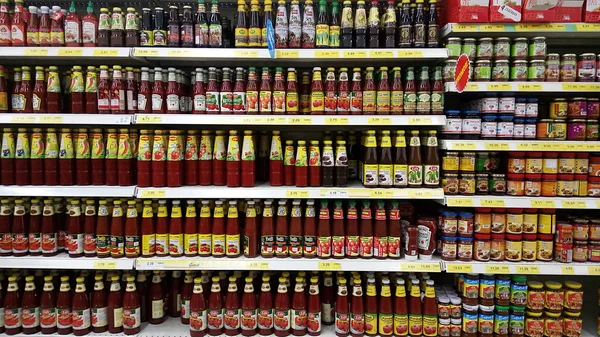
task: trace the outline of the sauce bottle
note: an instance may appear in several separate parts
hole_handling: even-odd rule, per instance
[[[164,187],[166,184],[166,161],[167,155],[168,139],[166,135],[166,131],[162,130],[155,130],[152,145],[152,161],[151,165],[152,179],[152,187]]]
[[[426,66],[420,68],[419,80],[417,86],[417,93],[416,114],[429,114],[431,111],[431,89],[429,79],[429,68]]]
[[[251,130],[245,130],[244,133],[243,144],[242,142],[241,161],[241,187],[254,187],[256,179],[255,174],[255,168],[256,166],[255,161],[254,142],[254,138]]]
[[[275,257],[287,257],[288,253],[289,235],[288,237],[289,229],[287,219],[288,214],[287,209],[287,199],[280,199],[278,203],[277,216],[275,231]]]
[[[66,11],[61,10],[60,6],[52,6],[53,13],[51,16],[50,36],[51,42],[52,47],[59,47],[64,46],[65,39],[64,28],[64,18]]]
[[[83,256],[84,246],[83,248],[84,238],[82,224],[81,213],[80,200],[72,200],[69,209],[69,216],[67,232],[68,233],[66,241],[68,252],[70,257],[74,258]]]
[[[7,78],[3,66],[0,66],[0,112],[4,112],[2,113],[8,112],[9,107],[8,102],[8,91]],[[45,101],[44,103],[44,108],[45,106]],[[36,79],[37,81],[37,76]],[[45,86],[44,89],[45,91]],[[34,90],[35,92],[35,87]]]
[[[96,222],[97,216],[95,204],[95,200],[86,200],[86,205],[84,211],[85,216],[84,221],[84,225],[83,229],[84,237],[83,245],[84,255],[87,257],[95,257],[96,255],[97,242],[95,230],[96,230]]]
[[[215,140],[213,154],[214,152],[213,167],[212,173],[213,177],[213,184],[218,186],[222,186],[226,185],[226,163],[227,155],[225,143],[225,131],[217,130]]]
[[[56,294],[52,280],[52,275],[48,275],[44,277],[43,291],[40,296],[40,329],[43,334],[50,334],[55,333],[57,328],[56,315]]]
[[[337,104],[337,91],[336,84],[335,71],[333,67],[330,67],[325,70],[327,71],[326,76],[324,92],[324,108],[325,114],[336,114]]]
[[[302,18],[302,36],[301,40],[302,48],[304,49],[308,48],[309,49],[315,48],[315,20],[314,9],[312,0],[306,0],[305,3]]]
[[[198,246],[199,244],[198,253],[201,256],[210,256],[212,252],[212,225],[211,212],[210,205],[208,200],[202,200],[201,204],[202,203],[200,211],[200,216],[198,232]]]
[[[214,207],[213,214],[212,242],[211,244],[212,248],[212,257],[224,257],[226,253],[227,246],[225,230],[226,232],[224,217],[224,210],[223,201],[217,200]]]
[[[209,23],[209,32],[210,36],[209,41],[209,47],[223,47],[223,28],[221,24],[220,16],[219,11],[219,3],[215,0],[213,0],[211,6],[211,13]]]
[[[364,313],[365,325],[365,331],[366,335],[376,335],[378,331],[378,317],[377,293],[375,281],[375,278],[368,277],[367,282]]]
[[[145,200],[142,212],[141,229],[141,234],[142,238],[141,243],[141,253],[143,257],[150,257],[155,255],[156,249],[156,237],[154,229],[154,220],[152,206],[150,200]]]
[[[359,247],[360,243],[358,217],[358,211],[356,205],[356,201],[350,200],[348,203],[346,219],[346,235],[344,244],[345,248],[345,256],[351,258],[355,258],[359,256]]]
[[[393,329],[393,333],[397,336],[407,336],[409,327],[408,322],[409,321],[407,303],[406,296],[405,281],[401,278],[397,278],[396,282],[394,302]]]
[[[429,337],[437,335],[438,322],[438,318],[436,310],[436,302],[434,284],[434,280],[426,280],[425,284],[425,288],[423,300],[423,329],[424,335]]]
[[[203,0],[198,0],[198,5],[197,10],[194,21],[194,43],[195,47],[207,47],[209,44],[209,30],[205,4]]]
[[[350,1],[346,0],[347,1],[343,1],[343,5],[341,19],[341,48],[353,48],[353,35],[354,25],[352,5]]]
[[[29,113],[33,113],[33,99],[32,101],[33,93],[33,87],[31,83],[31,68],[27,66],[22,66],[22,78],[20,92],[21,98],[23,102],[20,106],[24,109],[20,112]]]
[[[233,87],[231,79],[232,73],[231,68],[223,68],[223,77],[221,81],[220,91],[219,95],[220,109],[221,114],[228,114],[234,112],[233,105]]]
[[[368,33],[369,37],[368,46],[370,48],[379,48],[380,19],[379,15],[378,2],[376,1],[371,1],[371,5],[369,9],[368,20]]]
[[[160,271],[153,271],[152,283],[150,287],[150,292],[151,314],[149,318],[149,324],[160,324],[164,322],[166,318],[164,314],[164,301],[162,289]]]
[[[29,176],[30,168],[30,156],[31,150],[30,145],[31,145],[29,136],[28,129],[23,128],[19,128],[18,131],[15,149],[15,181],[17,185],[28,185],[30,182]]]
[[[401,75],[401,71],[400,67],[393,67],[392,70],[392,83],[390,99],[390,110],[391,114],[403,114],[403,109],[404,93],[403,91]]]
[[[90,177],[90,158],[91,156],[90,145],[88,137],[87,129],[77,129],[78,133],[76,135],[74,153],[75,151],[75,159],[76,179],[77,185],[90,185],[91,182]]]
[[[346,142],[342,140],[336,142],[337,143],[335,155],[335,185],[339,187],[343,187],[347,186],[348,182],[348,157],[346,147]]]
[[[194,256],[198,254],[198,233],[196,221],[196,209],[194,200],[187,200],[186,202],[187,204],[185,216],[184,233],[184,256]],[[191,294],[191,284],[190,286],[190,296]],[[190,277],[190,285],[192,281]],[[189,315],[189,311],[185,312]]]
[[[0,202],[0,256],[8,256],[12,255],[12,243],[11,224],[11,220],[12,210],[9,199],[2,199]]]
[[[226,256],[231,258],[240,256],[241,254],[242,245],[240,241],[240,227],[238,217],[237,201],[230,199],[227,214],[226,235],[225,237],[227,250],[226,252]]]
[[[400,238],[402,234],[402,228],[400,220],[400,212],[398,206],[398,201],[393,200],[391,203],[391,208],[388,209],[389,226],[388,227],[388,253],[390,258],[398,259],[401,255]]]
[[[414,28],[414,37],[413,48],[424,48],[426,44],[427,32],[427,27],[425,21],[424,0],[418,0],[416,3],[416,10],[414,16],[413,22]]]
[[[362,111],[367,115],[375,114],[377,107],[376,103],[377,95],[374,78],[374,67],[367,67],[366,69],[365,80],[363,88],[362,99],[363,97]],[[387,90],[389,91],[389,86]]]
[[[76,287],[72,302],[72,316],[73,334],[77,336],[87,335],[90,331],[91,320],[90,309],[90,304],[85,284],[85,277],[78,277],[76,280]]]
[[[410,48],[412,44],[411,39],[414,33],[414,27],[411,22],[410,7],[410,0],[404,0],[401,2],[400,13],[398,18],[399,24],[398,31],[397,46],[401,48]]]
[[[161,274],[161,278],[168,282],[162,283],[165,288],[165,291],[168,286],[167,303],[168,316],[172,317],[180,317],[181,305],[181,288],[182,284],[181,271],[173,271],[171,275],[171,279],[168,281],[165,274],[164,278]]]
[[[213,148],[212,135],[211,131],[203,130],[200,141],[199,166],[199,184],[203,186],[212,185],[213,169]]]
[[[381,282],[382,282],[381,291],[379,299],[379,314],[378,331],[380,335],[387,336],[392,335],[394,319],[393,318],[392,302],[391,295],[390,280],[387,278],[383,278]]]
[[[332,254],[333,258],[345,258],[345,239],[344,216],[344,212],[341,200],[336,200],[333,212],[332,237]]]
[[[85,107],[84,112],[90,114],[94,114],[98,113],[98,80],[96,71],[96,67],[92,66],[88,66],[87,69],[85,81]]]
[[[166,169],[169,174],[166,176],[167,180],[167,187],[180,187],[183,183],[184,170],[183,157],[182,152],[183,152],[181,135],[181,131],[177,130],[169,130],[168,143],[166,157]]]
[[[318,17],[316,27],[316,38],[315,40],[317,48],[326,48],[330,46],[329,25],[329,20],[326,3],[324,0],[320,0],[318,10]]]
[[[273,112],[272,97],[272,93],[273,95],[271,84],[269,71],[269,67],[263,67],[262,70],[260,89],[258,96],[259,110],[260,114],[270,114]],[[249,110],[250,113],[250,107]]]
[[[235,47],[249,47],[248,19],[247,18],[246,5],[244,0],[238,0],[237,21],[235,32]]]
[[[27,227],[25,215],[26,215],[26,210],[23,199],[16,199],[13,213],[12,224],[12,256],[23,256],[28,255],[28,237],[26,233],[27,231]]]
[[[110,106],[110,110],[112,114],[126,113],[126,101],[125,86],[122,80],[122,70],[121,66],[115,65],[113,67],[113,71],[111,85]]]
[[[14,335],[20,333],[22,330],[22,317],[21,300],[19,292],[19,288],[16,276],[9,276],[8,279],[8,285],[6,294],[4,300],[4,311],[5,331],[7,335]]]
[[[206,113],[206,95],[203,82],[204,81],[203,74],[203,68],[196,68],[196,73],[194,86],[193,97],[193,110],[192,110],[194,114],[199,114]]]
[[[110,242],[109,217],[109,210],[106,200],[99,200],[98,215],[96,231],[96,255],[100,258],[105,258],[110,256]]]
[[[284,162],[282,154],[281,137],[279,131],[275,130],[273,132],[270,149],[269,164],[269,181],[271,186],[283,186],[283,178],[285,175],[283,170]],[[288,149],[286,143],[286,154]],[[291,166],[290,170],[294,167],[290,165],[285,166]],[[293,152],[293,145],[292,147],[292,154]]]
[[[380,67],[379,73],[380,77],[378,83],[376,101],[376,110],[377,114],[381,114],[386,115],[390,113],[390,86],[388,76],[388,67]]]
[[[300,204],[300,200],[294,200],[291,212],[290,226],[289,235],[289,255],[293,258],[298,258],[302,257],[303,252],[302,241],[303,238],[302,233],[302,210]]]
[[[239,142],[239,138],[235,130],[229,131],[229,135],[227,151],[226,167],[227,173],[227,187],[239,187],[241,183],[241,161]]]
[[[335,321],[334,291],[333,287],[333,283],[332,272],[325,272],[322,290],[321,303],[321,309],[322,325],[333,325]]]
[[[350,323],[350,318],[348,298],[348,292],[346,284],[347,283],[346,279],[342,277],[338,279],[338,290],[336,299],[335,310],[335,335],[341,337],[349,335]]]
[[[283,165],[283,169],[284,185],[289,186],[294,186],[295,182],[295,161],[293,141],[291,140],[286,140],[285,144],[285,148]]]
[[[423,327],[423,320],[420,288],[419,284],[419,280],[413,278],[411,281],[410,293],[409,306],[409,313],[408,317],[411,336],[413,334],[421,334]]]
[[[313,70],[313,74],[311,86],[311,93],[310,108],[311,114],[315,115],[319,115],[323,114],[324,108],[324,101],[325,97],[324,93],[321,72],[321,68],[316,66]]]
[[[440,163],[438,153],[437,131],[433,130],[428,132],[427,147],[425,159],[423,167],[423,182],[425,187],[438,187],[440,182]]]
[[[198,277],[194,279],[194,284],[193,293],[190,300],[190,315],[189,313],[190,319],[189,325],[190,327],[190,335],[193,337],[201,337],[205,336],[206,332],[207,322],[207,317],[206,304],[203,292],[202,282],[202,278]]]
[[[251,3],[248,34],[248,47],[254,48],[261,46],[261,40],[262,38],[260,20],[260,8],[259,4],[257,0],[252,0]]]
[[[166,109],[164,101],[165,101],[165,88],[163,82],[162,72],[162,68],[158,67],[154,68],[155,73],[154,77],[154,81],[152,89],[152,104],[151,102],[152,109],[152,113],[165,113]]]
[[[98,19],[94,13],[93,2],[89,0],[87,7],[87,14],[83,16],[82,21],[82,41],[84,47],[94,47],[97,45],[98,29]]]
[[[388,257],[388,238],[387,219],[385,207],[385,203],[382,201],[377,201],[377,208],[375,211],[374,238],[374,257],[378,259],[383,259]]]
[[[411,136],[409,144],[408,155],[408,187],[420,187],[423,182],[423,163],[421,157],[421,146],[420,142],[419,131],[411,131]]]
[[[415,84],[414,67],[408,67],[405,75],[404,92],[404,115],[412,115],[416,114],[417,110],[417,92]]]
[[[431,113],[439,115],[443,112],[444,108],[444,92],[442,80],[442,67],[435,67],[434,75],[433,79],[431,99]]]
[[[184,244],[183,235],[183,229],[181,217],[182,217],[182,212],[179,200],[174,200],[172,203],[170,220],[169,229],[168,239],[169,255],[173,257],[179,257],[183,255],[183,248]]]
[[[239,297],[238,296],[238,290],[236,282],[236,277],[233,276],[229,278],[228,292],[225,301],[224,312],[223,316],[224,328],[225,335],[232,336],[239,334],[241,314]]]
[[[12,46],[25,46],[27,40],[26,37],[26,28],[27,24],[24,19],[26,18],[24,17],[25,9],[22,0],[15,0],[14,13],[12,17],[11,32]]]
[[[377,142],[374,129],[367,131],[367,136],[365,140],[364,146],[363,169],[362,168],[363,174],[362,180],[365,187],[377,187],[378,183],[379,172],[377,148]]]
[[[285,0],[279,0],[274,29],[275,31],[275,48],[279,49],[288,47],[288,20],[287,9]]]
[[[110,228],[110,254],[112,258],[118,258],[124,256],[124,235],[123,212],[120,200],[116,200],[112,203],[114,204]]]
[[[104,332],[108,330],[107,311],[107,297],[106,291],[104,285],[103,278],[101,274],[96,274],[94,278],[95,279],[94,288],[91,297],[91,319],[92,331],[96,333],[100,333]]]
[[[127,335],[133,335],[139,333],[140,329],[141,321],[141,314],[140,301],[139,296],[136,290],[135,281],[135,276],[127,276],[127,280],[126,291],[123,297],[123,332]]]
[[[140,130],[140,136],[139,149],[136,163],[137,179],[137,185],[140,187],[150,187],[151,185],[152,172],[151,171],[152,149],[152,139],[153,137],[150,130]]]
[[[350,317],[349,332],[352,337],[360,337],[364,335],[365,329],[364,305],[363,300],[363,291],[361,285],[361,278],[354,278],[352,281],[352,296],[350,302]]]
[[[137,98],[138,98],[136,85],[136,81],[134,75],[134,71],[133,67],[126,67],[126,80],[125,89],[126,89],[125,93],[126,109],[127,113],[132,114],[137,112],[138,105]]]
[[[41,239],[42,239],[41,229],[42,223],[42,206],[39,199],[32,199],[31,202],[32,202],[29,213],[29,225],[28,244],[28,248],[31,256],[38,256],[42,255]]]
[[[306,295],[304,287],[304,278],[299,276],[295,278],[296,282],[294,292],[292,299],[291,316],[291,328],[293,336],[302,336],[306,334],[308,319],[306,301]]]
[[[390,130],[383,130],[381,139],[380,144],[378,156],[379,160],[378,171],[378,183],[379,187],[388,188],[393,185],[392,175],[393,171],[393,165],[392,156]]]
[[[65,18],[65,46],[70,47],[80,47],[82,43],[82,23],[80,17],[77,15],[74,1],[71,1],[69,12]]]
[[[139,257],[140,253],[140,242],[138,224],[138,214],[136,208],[136,202],[133,200],[129,200],[127,203],[128,206],[126,212],[127,216],[125,224],[125,240],[124,247],[125,257],[132,258]]]
[[[287,281],[286,277],[279,277],[279,284],[278,289],[274,301],[274,311],[273,315],[274,321],[274,333],[276,336],[283,337],[288,336],[290,332],[290,298],[288,294],[288,289],[286,285]]]
[[[270,277],[267,275],[263,275],[262,278],[261,291],[259,295],[258,302],[257,319],[258,333],[263,336],[272,334],[274,323],[273,301],[271,289],[270,284]]]
[[[44,68],[39,66],[34,68],[36,69],[35,77],[35,84],[33,88],[32,95],[32,113],[45,113],[47,110],[46,103],[46,90],[45,75]],[[2,111],[2,104],[0,101],[0,111]],[[2,91],[2,85],[0,85],[0,91]]]
[[[23,333],[28,334],[32,334],[38,332],[40,328],[39,326],[40,322],[40,315],[39,300],[36,293],[34,280],[34,276],[28,276],[24,279],[26,280],[24,291],[22,297],[21,308],[22,306],[21,313],[22,329]]]
[[[98,34],[97,43],[99,47],[106,47],[110,46],[110,41],[111,21],[111,16],[108,8],[100,8],[100,11],[98,25]]]
[[[334,187],[334,164],[335,166],[334,157],[334,153],[331,140],[323,141],[324,145],[323,149],[322,166],[322,186],[327,187]]]
[[[72,314],[72,295],[68,276],[61,276],[60,279],[60,286],[59,293],[57,297],[57,302],[56,306],[57,310],[57,330],[60,335],[69,334],[72,332],[72,323],[73,319]]]
[[[304,236],[299,239],[302,246],[299,250],[305,258],[314,258],[317,254],[317,232],[315,218],[314,200],[308,200],[305,213],[304,224]],[[293,232],[293,227],[291,223],[290,236],[291,241]],[[294,211],[292,211],[292,222],[295,220]],[[298,233],[302,233],[302,228],[299,228]],[[298,219],[300,221],[300,225],[302,220]],[[301,211],[300,207],[297,208]],[[291,249],[290,252],[291,255]]]
[[[111,278],[110,290],[108,296],[107,303],[108,329],[109,333],[119,333],[123,331],[123,308],[122,293],[118,275],[113,275]]]
[[[270,0],[265,0],[264,4],[263,13],[262,27],[261,32],[261,47],[267,47],[267,29],[268,23],[270,20],[271,24],[271,27],[274,28],[274,26],[272,18],[272,1]]]
[[[91,175],[91,181],[92,185],[104,185],[105,179],[105,165],[106,147],[104,143],[104,137],[101,129],[92,129],[92,133],[90,134],[91,142],[91,153],[90,157]]]
[[[193,286],[194,276],[194,271],[187,270],[185,273],[184,281],[181,293],[181,300],[180,317],[181,323],[186,325],[190,324],[190,303],[192,295],[194,284]]]
[[[236,79],[233,91],[232,107],[234,114],[247,114],[248,109],[247,105],[246,92],[246,86],[244,68],[238,67],[236,69]]]
[[[9,12],[9,0],[4,1],[0,2],[0,31],[2,32],[0,35],[0,46],[9,46],[12,44],[11,33],[11,16]]]
[[[298,187],[307,187],[309,182],[309,178],[308,165],[309,163],[307,153],[306,145],[306,141],[299,140],[295,159],[295,185]],[[320,170],[315,170],[315,177],[314,183],[320,183]],[[320,157],[317,152],[314,157],[315,159],[319,159],[319,165],[320,163]],[[316,180],[318,175],[318,181]],[[318,148],[318,143],[316,145]]]
[[[360,227],[360,238],[359,255],[363,258],[371,258],[373,255],[373,233],[372,212],[370,202],[369,200],[363,200],[362,203]]]
[[[351,89],[350,96],[350,111],[353,115],[357,114],[361,114],[363,110],[363,96],[361,80],[361,73],[360,68],[353,68],[353,76]]]
[[[208,329],[208,333],[213,336],[222,334],[224,325],[223,306],[223,301],[221,293],[221,289],[218,276],[213,276],[212,281],[211,292],[208,299],[207,324]]]
[[[383,26],[385,37],[385,42],[384,44],[385,48],[396,48],[396,30],[397,24],[396,11],[394,5],[394,1],[391,0],[387,2],[387,7],[383,16]]]
[[[112,13],[111,23],[110,46],[113,47],[121,47],[125,46],[124,40],[125,32],[124,22],[123,18],[122,9],[119,7],[114,7]]]
[[[355,34],[355,48],[367,48],[367,15],[365,7],[365,2],[362,0],[357,1],[357,6],[354,24]]]
[[[97,109],[98,113],[110,113],[112,97],[112,90],[110,86],[109,75],[108,70],[108,66],[104,65],[100,65],[100,79],[98,83],[98,88]],[[48,79],[48,112],[51,112],[50,107],[50,103],[51,99],[50,95],[50,76]],[[52,74],[52,72],[49,73]]]
[[[308,166],[309,186],[321,186],[321,157],[319,147],[319,141],[311,140],[310,143],[310,152],[309,157]]]
[[[272,99],[272,103],[271,107],[275,115],[276,114],[285,114],[286,110],[285,108],[286,102],[286,97],[285,84],[283,74],[283,68],[277,67],[276,69],[273,88]]]
[[[331,229],[329,209],[327,200],[321,200],[321,206],[320,210],[318,227],[317,246],[317,256],[323,259],[331,257]]]
[[[265,200],[264,205],[262,216],[261,233],[261,256],[267,258],[273,257],[275,253],[275,228],[273,222],[273,217],[272,200],[268,199],[269,200]]]
[[[255,205],[255,201],[249,200],[247,203],[247,208],[245,213],[244,226],[244,241],[243,248],[245,257],[258,257],[259,242],[259,238],[257,218],[257,208]]]

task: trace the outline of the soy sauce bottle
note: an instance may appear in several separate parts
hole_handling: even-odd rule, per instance
[[[343,2],[343,6],[341,18],[341,48],[352,48],[353,30],[353,12],[351,2],[352,1],[346,0]]]
[[[378,0],[371,1],[371,6],[369,10],[368,23],[369,42],[368,47],[371,48],[379,48],[379,36],[380,22],[378,4]]]
[[[354,25],[355,33],[356,34],[355,39],[355,48],[366,48],[367,42],[366,38],[367,30],[367,18],[365,6],[365,2],[362,0],[357,1],[357,7]]]

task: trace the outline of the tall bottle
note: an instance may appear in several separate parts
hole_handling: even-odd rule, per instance
[[[417,90],[415,80],[414,67],[408,67],[405,75],[404,90],[404,115],[413,115],[417,113]]]
[[[135,278],[134,276],[127,276],[127,282],[125,292],[123,296],[123,332],[127,335],[133,335],[139,333],[141,324],[141,308],[140,299],[138,293],[136,289]]]
[[[264,5],[263,16],[261,34],[261,46],[263,47],[267,47],[267,32],[268,22],[271,22],[271,27],[275,28],[275,22],[273,22],[272,15],[273,15],[272,10],[272,0],[265,0]]]
[[[19,289],[16,276],[9,276],[8,279],[8,285],[6,294],[4,300],[4,311],[5,331],[7,335],[12,335],[19,334],[22,330],[22,314],[21,301]]]
[[[288,48],[288,17],[286,4],[286,0],[278,0],[278,6],[275,23],[275,48]]]
[[[122,9],[118,7],[114,7],[112,12],[111,27],[110,43],[111,47],[121,47],[125,46],[124,41],[125,33],[125,29],[123,17]]]
[[[320,258],[329,258],[331,255],[331,231],[330,214],[327,200],[321,200],[321,204],[319,216],[318,230],[317,245],[317,256]]]
[[[60,286],[59,293],[57,297],[57,328],[59,335],[70,334],[72,331],[72,294],[69,282],[69,276],[62,276],[60,279]]]
[[[433,82],[431,86],[431,113],[439,115],[443,112],[444,108],[444,91],[442,79],[442,67],[436,66],[434,72],[433,78]]]
[[[440,182],[440,163],[438,154],[438,150],[437,131],[431,130],[428,134],[427,143],[427,147],[423,169],[423,182],[425,187],[438,187]]]
[[[329,47],[334,48],[340,48],[340,36],[341,31],[340,20],[339,4],[337,1],[332,3],[332,11],[330,24],[329,29]]]
[[[378,314],[377,295],[376,282],[374,278],[368,278],[367,282],[364,315],[365,319],[365,334],[369,336],[377,335],[378,329]]]
[[[26,283],[25,284],[21,305],[22,309],[21,314],[22,314],[21,318],[23,327],[23,333],[30,334],[38,332],[40,328],[40,313],[39,300],[35,286],[34,280],[34,276],[29,275],[25,279]]]
[[[423,180],[423,163],[421,155],[421,146],[419,134],[419,131],[413,130],[411,133],[411,137],[409,142],[408,157],[408,187],[421,187]],[[436,146],[437,149],[437,143]]]
[[[402,0],[401,4],[399,18],[398,16],[399,25],[398,29],[397,46],[401,48],[410,48],[412,45],[411,41],[414,31],[414,26],[412,25],[410,11],[410,0]]]
[[[203,292],[202,282],[202,278],[198,277],[194,279],[194,284],[193,293],[190,300],[190,315],[190,324],[189,322],[190,330],[190,335],[193,337],[201,337],[205,336],[206,332],[207,324],[207,318],[206,303]]]
[[[349,311],[348,298],[348,292],[346,284],[347,282],[345,278],[339,278],[338,281],[338,290],[336,299],[335,312],[335,332],[336,336],[341,337],[348,336],[350,327],[350,319],[351,315]]]
[[[228,187],[239,187],[241,183],[241,160],[239,139],[237,131],[233,130],[229,132],[229,136],[227,150],[226,167],[227,177],[226,181]]]
[[[221,335],[223,331],[224,322],[223,309],[223,301],[221,293],[221,289],[218,276],[213,276],[212,281],[211,292],[208,299],[208,306],[207,321],[208,333],[214,336]]]
[[[429,114],[431,111],[431,88],[429,78],[429,68],[426,66],[422,66],[420,70],[419,78],[417,84],[417,93],[416,114]]]
[[[330,38],[329,33],[330,29],[329,24],[329,18],[327,10],[327,6],[325,0],[319,0],[318,14],[316,28],[316,38],[315,40],[317,48],[329,48],[329,42]]]
[[[238,295],[238,290],[236,282],[236,277],[231,276],[233,277],[229,277],[229,282],[227,295],[225,301],[224,312],[223,317],[224,325],[224,329],[225,335],[232,336],[239,334],[241,316],[240,303]]]
[[[207,47],[209,44],[209,31],[208,20],[204,0],[198,0],[197,10],[194,21],[194,47]]]
[[[397,130],[395,135],[394,154],[393,178],[394,177],[393,183],[395,187],[407,187],[407,158],[406,147],[405,130]]]
[[[262,37],[260,19],[260,8],[258,0],[251,0],[250,16],[249,20],[248,39],[248,47],[255,48],[261,46],[261,41]]]
[[[85,285],[85,277],[78,277],[76,280],[76,286],[72,301],[73,334],[77,336],[85,335],[90,332],[91,320],[91,315],[90,304],[87,291]]]
[[[310,49],[315,48],[315,34],[316,22],[314,13],[313,0],[306,0],[305,3],[303,12],[302,17],[302,33],[301,44],[303,49],[309,48]]]
[[[380,20],[378,4],[378,1],[373,0],[369,9],[368,22],[368,31],[369,39],[368,48],[379,48],[379,40]]]
[[[412,279],[410,288],[409,311],[408,317],[410,330],[411,335],[416,334],[421,335],[423,330],[423,316],[421,298],[420,284],[418,279]]]
[[[378,170],[378,183],[379,187],[391,187],[393,184],[392,175],[393,171],[392,146],[390,134],[390,130],[383,130],[381,139],[380,144],[378,156],[379,161]]]
[[[379,72],[379,79],[377,87],[376,104],[376,110],[377,114],[382,114],[386,115],[390,113],[390,106],[391,104],[390,100],[391,96],[389,80],[388,71],[388,67],[380,67]]]
[[[213,0],[211,6],[211,11],[209,23],[209,47],[223,47],[223,28],[221,24],[219,9],[219,3],[215,0]]]
[[[279,284],[276,295],[274,301],[274,315],[273,313],[274,321],[274,334],[279,337],[284,337],[289,335],[291,326],[290,321],[290,298],[288,294],[287,283],[287,279],[284,277],[279,277]]]
[[[413,23],[414,27],[414,43],[413,48],[423,48],[426,46],[427,34],[428,34],[425,19],[424,0],[416,0],[416,10]]]
[[[350,0],[344,0],[341,17],[341,48],[353,48],[353,36],[354,28],[352,4]]]
[[[179,19],[178,6],[169,6],[169,13],[168,17],[169,17],[167,25],[167,46],[172,47],[179,47],[180,43],[180,34]]]
[[[396,34],[397,22],[396,11],[393,0],[389,0],[387,3],[387,7],[383,16],[384,19],[383,26],[385,36],[385,40],[384,44],[385,48],[396,48]]]
[[[260,335],[271,335],[273,331],[274,324],[274,320],[273,299],[270,284],[270,277],[267,275],[263,275],[262,278],[261,291],[258,298],[258,317],[257,321],[258,331]]]

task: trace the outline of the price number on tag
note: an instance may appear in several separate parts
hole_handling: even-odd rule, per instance
[[[63,122],[63,117],[61,116],[40,116],[40,123],[47,124],[62,124]]]
[[[348,123],[348,118],[346,117],[326,117],[325,120],[325,124],[330,125],[347,125]]]
[[[473,199],[469,198],[453,197],[448,196],[447,199],[447,206],[454,207],[473,207]]]
[[[168,56],[171,57],[186,57],[191,55],[191,51],[189,50],[179,49],[175,49],[173,50],[169,50],[168,52]]]
[[[295,190],[289,190],[287,191],[286,192],[286,198],[308,198],[309,196],[309,191]]]
[[[480,31],[485,32],[503,32],[505,31],[505,27],[504,25],[496,24],[490,24],[486,25],[481,25],[480,27]]]
[[[117,262],[115,261],[95,261],[93,265],[93,268],[96,269],[116,269]]]
[[[505,207],[505,205],[504,200],[492,199],[484,199],[480,200],[480,205],[483,207]]]
[[[148,190],[142,190],[141,193],[141,198],[164,198],[166,195],[166,191],[164,190],[158,190],[150,189]]]
[[[555,208],[555,204],[553,200],[531,200],[531,207],[534,208]]]
[[[339,51],[315,51],[315,58],[339,58]]]
[[[473,271],[473,265],[471,264],[447,264],[447,272],[452,273],[472,273]]]
[[[478,84],[474,83],[468,83],[465,89],[465,91],[477,91],[479,88]]]
[[[320,191],[320,195],[324,197],[331,198],[348,198],[349,194],[348,190],[333,190],[323,189]]]
[[[508,151],[509,149],[509,145],[505,143],[497,143],[493,142],[495,143],[485,143],[485,148],[486,150],[499,151]]]
[[[406,263],[400,263],[400,270],[403,271],[426,272],[437,272],[441,271],[441,268],[439,263],[408,263],[404,262]]]
[[[136,123],[139,124],[150,124],[161,123],[163,117],[159,116],[146,115],[136,116]]]
[[[83,54],[83,50],[79,48],[60,48],[58,51],[58,56],[61,57],[65,57],[80,56]]]
[[[371,58],[392,58],[393,56],[393,52],[391,51],[387,51],[381,50],[383,51],[370,51],[370,53],[369,53]]]
[[[341,263],[337,262],[319,262],[318,265],[318,270],[323,271],[341,271],[342,269]]]
[[[36,117],[34,116],[28,116],[26,115],[22,116],[16,115],[12,117],[11,122],[14,123],[20,123],[18,124],[25,123],[35,123]]]
[[[540,267],[538,266],[516,266],[516,270],[517,274],[540,274]]]
[[[411,125],[428,125],[432,124],[432,118],[430,117],[408,117],[408,124]]]
[[[48,54],[48,49],[42,48],[25,48],[24,52],[24,56],[47,56]]]
[[[118,56],[119,54],[119,50],[117,49],[97,49],[99,48],[95,49],[93,55],[96,56],[107,57],[111,57]]]
[[[370,194],[371,198],[393,198],[394,196],[393,191],[383,190],[372,190],[374,191],[370,191]]]
[[[295,125],[311,125],[312,123],[312,118],[308,117],[289,117],[288,120],[288,124]]]
[[[234,53],[234,57],[245,58],[257,58],[258,56],[258,51],[256,50],[236,50]]]
[[[164,268],[164,262],[162,261],[152,260],[148,261],[144,260],[138,260],[137,264],[139,264],[140,265],[135,268],[144,267],[147,269],[160,269]]]
[[[567,275],[573,275],[575,274],[575,270],[573,266],[562,266],[561,269],[562,274]]]
[[[366,58],[367,56],[366,51],[344,51],[343,53],[343,57],[346,58],[354,58],[352,59],[359,58]]]
[[[426,190],[414,189],[412,190],[408,190],[408,197],[411,199],[430,199],[438,196],[432,191],[430,190]],[[439,197],[443,196],[440,193]]]
[[[590,266],[592,267],[588,267],[588,271],[589,275],[600,275],[600,267],[598,266]]]
[[[486,273],[499,274],[510,274],[510,268],[509,266],[501,265],[486,265],[485,270],[486,268]]]
[[[599,31],[600,29],[600,24],[579,24],[577,25],[576,26],[576,30],[579,31]]]

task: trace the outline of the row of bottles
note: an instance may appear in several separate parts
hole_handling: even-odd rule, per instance
[[[413,205],[406,203],[364,200],[357,203],[354,199],[347,202],[321,200],[316,206],[314,200],[279,200],[215,201],[203,200],[197,203],[192,199],[182,203],[176,199],[168,206],[166,201],[117,200],[69,199],[65,201],[59,199],[35,199],[2,199],[0,203],[0,256],[52,256],[64,250],[73,258],[85,256],[106,258],[164,256],[179,257],[184,256],[245,257],[342,258],[417,258],[417,227],[410,225],[415,222]],[[402,225],[404,228],[406,244],[401,247]]]
[[[89,65],[84,73],[81,66],[75,66],[62,76],[57,67],[35,67],[35,80],[32,80],[32,69],[28,66],[13,69],[13,81],[7,81],[8,77],[0,66],[0,94],[0,112],[31,113],[105,113],[122,114],[141,113],[246,114],[310,114],[319,115],[378,114],[387,115],[442,114],[444,107],[444,92],[441,67],[430,68],[426,66],[420,68],[416,80],[414,67],[408,67],[403,74],[401,67],[380,67],[376,73],[374,67],[348,69],[328,67],[323,74],[320,67],[313,68],[312,75],[307,71],[301,71],[301,82],[298,84],[298,73],[295,68],[288,68],[285,76],[283,68],[222,68],[196,68],[190,75],[194,80],[192,85],[186,73],[174,68],[135,69],[131,67],[109,66],[102,65],[98,68]]]

